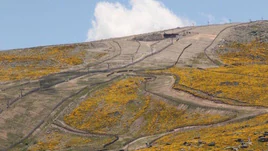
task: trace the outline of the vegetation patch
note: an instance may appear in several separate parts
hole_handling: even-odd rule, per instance
[[[267,106],[267,101],[268,96],[266,92],[268,92],[268,88],[266,84],[268,82],[268,78],[264,78],[254,77],[229,73],[222,73],[221,71],[225,72],[229,72],[227,69],[222,67],[223,70],[217,69],[213,69],[201,70],[193,68],[177,68],[175,67],[162,72],[166,73],[170,73],[175,75],[179,77],[174,87],[175,88],[187,91],[199,96],[199,93],[192,91],[188,91],[190,90],[186,88],[192,88],[196,90],[199,90],[208,94],[211,96],[222,98],[237,100],[243,102],[253,105]],[[221,101],[225,101],[225,103],[231,103],[233,102],[221,99]],[[236,69],[230,68],[232,70]]]
[[[143,91],[143,86],[144,79],[139,77],[130,77],[126,79],[123,79],[95,92],[70,113],[64,117],[64,121],[71,126],[78,129],[85,130],[90,132],[108,134],[128,134],[136,137],[170,131],[178,127],[192,125],[200,125],[213,123],[229,119],[229,115],[216,112],[211,113],[204,110],[198,110],[187,108],[182,108],[170,104]]]
[[[26,79],[36,79],[42,76],[48,75],[54,73],[60,72],[61,69],[66,69],[66,68],[85,63],[89,63],[91,61],[97,60],[107,55],[107,52],[87,52],[86,49],[82,49],[86,46],[82,46],[72,45],[66,45],[61,46],[54,46],[33,48],[21,50],[17,50],[4,52],[0,52],[0,81],[8,81]]]
[[[267,114],[251,119],[244,122],[229,124],[224,126],[218,127],[203,128],[203,129],[189,131],[185,132],[181,132],[173,134],[168,135],[160,139],[155,143],[154,143],[152,148],[145,149],[141,149],[143,150],[157,151],[164,150],[193,150],[191,151],[197,150],[202,151],[213,150],[217,151],[226,150],[234,150],[238,149],[253,150],[267,150],[267,142],[262,142],[261,138],[267,138],[268,134],[267,130],[268,126],[267,122],[268,116]]]
[[[268,43],[263,43],[256,41],[244,44],[242,43],[235,43],[227,45],[225,49],[230,50],[226,52],[219,51],[223,53],[220,56],[224,63],[231,64],[231,66],[228,66],[216,68],[212,68],[204,70],[193,68],[180,68],[174,67],[166,70],[156,71],[152,73],[169,73],[177,76],[178,79],[173,88],[175,88],[189,92],[197,96],[202,97],[206,97],[197,91],[203,92],[207,94],[212,97],[219,98],[220,101],[231,104],[235,104],[238,102],[250,105],[267,106],[268,102],[268,94],[265,92],[268,92],[268,67],[267,63],[268,59]]]
[[[268,43],[257,41],[259,40],[255,40],[248,43],[242,43],[232,42],[228,44],[221,49],[218,50],[218,53],[220,53],[220,58],[224,63],[237,66],[245,65],[260,64],[268,64]]]
[[[70,66],[78,65],[83,63],[83,59],[85,55],[85,51],[77,51],[76,53],[74,46],[56,46],[54,47],[50,47],[41,49],[30,49],[19,52],[21,53],[15,52],[0,52],[0,77],[1,81],[19,80],[24,79],[35,79],[41,76],[47,75],[53,73],[59,72],[63,68]]]
[[[75,148],[84,147],[94,149],[98,148],[102,148],[103,145],[110,142],[114,138],[106,137],[101,137],[103,138],[97,137],[89,137],[73,135],[60,132],[52,131],[51,133],[47,133],[38,139],[33,145],[28,148],[29,151],[51,150],[63,150]]]

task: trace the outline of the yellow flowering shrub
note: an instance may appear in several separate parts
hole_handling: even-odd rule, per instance
[[[253,105],[267,106],[268,102],[268,93],[267,95],[268,89],[267,85],[268,81],[268,78],[263,78],[240,75],[227,73],[222,73],[218,71],[229,72],[226,68],[222,67],[222,68],[209,69],[205,70],[201,70],[193,68],[177,68],[175,67],[161,72],[170,73],[179,76],[178,84],[177,82],[174,87],[175,88],[195,93],[190,90],[182,86],[185,86],[197,90],[199,90],[213,96],[218,97],[237,100],[243,102]],[[235,69],[231,68],[227,68],[231,70],[230,72],[234,72]],[[231,102],[224,102],[227,103],[233,103]],[[197,92],[196,95],[200,95]]]
[[[90,146],[94,145],[98,147],[110,142],[115,138],[109,137],[85,137],[76,135],[68,134],[60,132],[54,132],[54,131],[49,134],[45,134],[45,135],[39,138],[36,144],[34,144],[27,149],[30,151],[50,150],[62,150],[74,147],[85,146],[90,145]]]
[[[238,148],[242,144],[235,140],[241,139],[249,145],[245,150],[254,150],[259,151],[267,149],[267,143],[258,142],[258,137],[263,135],[263,133],[268,130],[267,118],[268,120],[268,115],[265,114],[243,122],[230,124],[224,126],[218,127],[203,128],[203,129],[189,131],[176,133],[165,136],[154,143],[152,148],[141,149],[141,150],[148,151],[172,150],[186,150],[193,151],[197,150],[202,151],[207,151],[209,150],[218,151],[231,149],[231,147]],[[209,146],[208,144],[215,141],[215,146]],[[198,143],[198,141],[201,142],[203,143]]]
[[[147,124],[144,128],[147,135],[149,134],[153,134],[162,132],[166,132],[174,129],[180,127],[196,125],[203,125],[215,123],[226,120],[230,118],[230,116],[226,115],[222,115],[219,113],[214,113],[214,114],[203,112],[199,112],[193,109],[179,109],[175,106],[169,104],[165,102],[157,100],[153,100],[154,103],[152,103],[149,109],[144,116],[147,122]]]
[[[55,46],[42,49],[41,48],[37,49],[30,49],[24,50],[19,53],[7,52],[0,52],[0,81],[20,80],[23,79],[35,79],[39,77],[60,71],[60,69],[70,66],[82,64],[85,56],[85,51],[81,51],[75,52],[74,51],[75,46]]]
[[[175,106],[165,102],[162,100],[154,98],[150,94],[145,94],[142,90],[142,83],[145,79],[138,77],[129,77],[129,78],[120,80],[111,84],[110,85],[91,94],[89,98],[88,98],[77,107],[69,114],[64,117],[64,121],[71,126],[75,128],[97,133],[110,133],[123,134],[132,130],[130,128],[137,119],[141,120],[139,125],[142,125],[132,135],[136,136],[153,134],[168,131],[182,126],[191,125],[196,125],[213,123],[229,119],[231,115],[229,114],[223,115],[219,113],[214,113],[214,114],[196,111],[193,109],[180,109]]]
[[[54,132],[51,134],[46,136],[45,140],[43,141],[38,141],[37,144],[30,148],[31,151],[47,150],[56,150],[60,148],[59,146],[60,142],[61,138],[62,140],[63,135],[59,134],[61,133]]]
[[[126,107],[127,103],[132,100],[138,100],[136,99],[146,100],[146,98],[140,97],[138,94],[138,90],[143,79],[141,78],[127,78],[129,79],[124,79],[114,83],[107,87],[99,90],[93,94],[87,100],[83,102],[75,109],[68,115],[64,117],[65,122],[70,125],[79,129],[103,133],[107,132],[112,126],[116,125],[120,122],[123,115],[127,112]],[[127,119],[123,125],[128,125],[128,120],[132,119]],[[135,112],[131,113],[135,118]]]
[[[223,62],[229,66],[215,68],[211,68],[204,70],[193,68],[179,68],[175,67],[165,70],[153,71],[150,73],[167,73],[175,75],[178,79],[174,86],[174,88],[189,92],[197,96],[212,99],[210,96],[216,97],[225,103],[236,104],[232,100],[236,100],[251,105],[267,106],[268,102],[268,63],[268,43],[263,43],[256,41],[248,43],[233,43],[226,46],[223,48],[231,50],[220,54],[220,57]],[[231,150],[237,148],[241,148],[241,143],[236,140],[242,139],[247,145],[246,150],[257,150],[259,151],[268,149],[267,143],[259,142],[258,140],[259,136],[263,136],[264,132],[267,132],[268,126],[268,113],[242,122],[239,122],[217,127],[212,127],[176,133],[165,136],[155,142],[152,148],[140,149],[148,151],[173,150],[189,150],[193,151],[197,150],[201,151],[214,150],[212,151]],[[210,146],[211,143],[215,143],[215,146]],[[204,96],[202,92],[210,95]]]
[[[247,43],[240,43],[234,42],[224,47],[224,49],[229,49],[234,51],[229,51],[220,55],[220,58],[224,63],[234,65],[240,65],[259,64],[267,64],[268,62],[268,43],[261,42],[257,40],[254,40],[254,41]]]
[[[0,65],[0,81],[18,80],[25,79],[35,79],[41,76],[44,76],[52,73],[59,72],[60,70],[59,68],[55,67],[48,67],[50,68],[42,67],[38,67],[28,66],[27,68],[25,67],[19,66],[12,68],[7,68],[7,69],[3,67],[2,69]]]
[[[230,104],[250,105],[267,106],[268,102],[268,83],[268,43],[263,43],[255,41],[245,44],[233,43],[226,46],[225,48],[231,49],[232,51],[225,52],[220,54],[220,57],[224,63],[232,65],[227,66],[215,68],[211,68],[204,70],[193,68],[183,68],[173,67],[165,70],[153,71],[150,73],[169,73],[175,75],[178,79],[176,84],[175,82],[174,88],[189,92],[197,96],[202,97],[208,99],[212,99],[211,96],[223,102]]]

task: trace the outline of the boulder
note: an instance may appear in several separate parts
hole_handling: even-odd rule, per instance
[[[152,146],[150,143],[146,143],[146,147],[149,148],[153,147]]]
[[[217,144],[214,142],[212,142],[207,145],[209,146],[215,146]]]
[[[261,142],[268,142],[268,138],[264,137],[259,137],[258,141]]]
[[[183,145],[186,146],[191,146],[191,144],[187,142],[184,142]]]
[[[248,148],[248,144],[244,143],[241,143],[240,148]]]
[[[234,141],[238,142],[245,142],[241,139],[239,138]]]
[[[198,145],[205,144],[207,143],[201,140],[198,140]]]

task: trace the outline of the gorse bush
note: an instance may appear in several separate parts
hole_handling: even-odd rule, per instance
[[[41,76],[47,75],[53,73],[59,72],[61,69],[66,68],[70,66],[78,65],[84,63],[83,59],[85,56],[85,51],[81,50],[76,52],[74,46],[57,46],[51,47],[41,49],[32,49],[21,51],[21,53],[7,52],[0,52],[0,80],[3,81],[15,80],[28,79],[35,79]]]
[[[268,94],[265,92],[268,92],[268,67],[267,63],[268,59],[268,43],[263,43],[256,41],[246,44],[233,43],[226,46],[226,48],[233,50],[232,51],[228,51],[220,54],[220,58],[227,64],[231,64],[231,66],[214,68],[210,68],[205,70],[202,70],[194,68],[180,68],[174,67],[167,70],[157,71],[155,72],[162,73],[169,73],[173,74],[177,76],[179,80],[174,87],[175,88],[189,92],[201,97],[206,97],[202,95],[197,91],[203,92],[211,96],[218,98],[224,98],[220,101],[231,104],[235,104],[236,102],[240,102],[244,104],[252,105],[267,106],[268,102]]]
[[[238,148],[242,144],[236,140],[240,139],[244,142],[248,144],[249,138],[251,143],[249,143],[247,150],[257,150],[259,151],[267,149],[267,143],[259,142],[258,140],[259,136],[262,136],[264,132],[268,130],[267,118],[268,120],[268,115],[266,114],[249,120],[244,122],[229,124],[224,126],[216,127],[212,127],[189,131],[187,132],[181,132],[168,135],[160,139],[154,144],[152,148],[141,149],[145,151],[147,150],[151,151],[170,150],[189,150],[193,151],[197,150],[202,151],[213,150],[218,151],[231,149],[231,147]],[[215,141],[215,146],[209,146],[208,144]]]
[[[86,137],[75,135],[69,134],[65,134],[61,132],[57,132],[53,131],[40,137],[39,137],[36,144],[34,144],[27,149],[30,151],[50,150],[64,150],[69,149],[73,147],[77,147],[90,145],[92,147],[97,147],[102,146],[102,145],[112,141],[115,138],[107,137],[101,137],[103,138],[97,137]]]
[[[178,83],[175,84],[174,88],[188,90],[181,86],[185,86],[197,90],[199,90],[215,97],[219,97],[224,98],[237,100],[252,105],[256,105],[267,106],[268,100],[268,93],[267,95],[268,89],[267,85],[268,81],[268,78],[250,77],[252,76],[232,74],[232,73],[239,73],[240,68],[225,68],[221,67],[223,68],[213,69],[202,70],[191,68],[172,68],[164,72],[172,73],[179,77]],[[260,72],[259,75],[263,75]],[[230,103],[229,101],[224,103]],[[238,69],[238,71],[234,70]],[[228,73],[221,73],[226,72]],[[253,70],[255,69],[250,69]]]
[[[221,53],[220,57],[223,62],[227,64],[234,65],[242,65],[261,64],[266,64],[267,66],[268,60],[268,43],[260,42],[256,40],[253,41],[249,43],[240,43],[234,42],[227,45],[222,49],[228,50],[230,50],[226,52],[221,50],[218,51]]]
[[[227,99],[232,99],[245,103],[248,105],[258,105],[267,107],[268,101],[268,63],[268,43],[263,43],[258,41],[254,41],[249,43],[233,43],[229,44],[219,51],[221,60],[230,66],[211,68],[204,70],[193,68],[180,68],[174,67],[166,70],[154,71],[151,73],[167,73],[175,75],[178,79],[174,86],[174,88],[189,92],[200,97],[205,97],[202,92],[219,99],[222,98],[228,98],[226,99],[220,99],[226,103],[234,104],[235,103]],[[142,150],[158,151],[163,150],[197,150],[201,151],[214,150],[235,150],[235,148],[241,148],[241,141],[247,144],[247,150],[267,150],[267,143],[259,142],[258,139],[267,131],[268,127],[267,121],[268,115],[265,114],[243,122],[228,124],[224,126],[204,128],[202,129],[176,133],[166,136],[160,139],[154,144],[152,148]],[[215,144],[211,146],[208,144]]]
[[[98,90],[92,94],[69,114],[64,117],[64,121],[71,126],[75,128],[92,132],[100,133],[123,134],[132,131],[133,126],[138,122],[139,124],[132,133],[131,135],[135,137],[142,135],[146,135],[169,131],[178,127],[190,125],[207,124],[222,121],[231,117],[228,115],[223,115],[219,113],[213,113],[213,114],[195,111],[194,109],[181,109],[162,100],[154,97],[144,92],[142,85],[145,79],[138,77],[131,77],[117,81],[104,88]]]

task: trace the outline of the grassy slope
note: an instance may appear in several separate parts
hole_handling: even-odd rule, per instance
[[[268,59],[268,44],[255,41],[252,42],[244,44],[234,44],[226,46],[224,49],[232,49],[235,51],[224,52],[220,57],[225,64],[229,64],[229,66],[203,70],[191,68],[177,68],[175,67],[167,70],[157,71],[159,73],[170,73],[175,75],[180,78],[174,87],[183,90],[187,91],[201,97],[205,97],[192,90],[198,90],[213,96],[227,98],[242,101],[250,105],[254,105],[267,106],[268,97],[267,93],[268,89],[267,85],[268,81],[267,75],[268,69],[267,63]],[[263,150],[267,149],[267,143],[258,142],[258,137],[262,135],[267,130],[268,126],[267,121],[268,115],[266,114],[254,118],[244,122],[229,124],[225,126],[212,128],[206,128],[199,130],[178,133],[166,136],[162,138],[155,143],[153,148],[145,149],[143,150],[176,150],[180,149],[185,150],[220,150],[241,147],[241,143],[235,141],[238,139],[242,139],[247,143],[249,138],[252,142],[248,144],[248,149],[255,150]],[[208,144],[215,141],[216,146],[210,147]],[[225,103],[236,104],[231,101],[225,101]],[[200,138],[194,140],[198,135]],[[197,143],[201,141],[202,143]]]
[[[19,50],[13,51],[0,52],[0,81],[7,81],[27,79],[36,79],[39,77],[51,74],[51,73],[55,73],[67,68],[85,63],[90,63],[85,61],[86,57],[89,53],[84,49],[82,49],[84,46],[79,47],[75,45],[68,45],[66,46],[55,46],[40,48],[34,48],[26,49],[22,51]],[[98,52],[89,52],[93,59],[99,59],[107,54]]]
[[[192,151],[198,150],[199,151],[216,150],[220,151],[232,147],[237,148],[242,144],[236,141],[237,139],[241,139],[245,142],[248,142],[249,137],[252,144],[245,150],[257,150],[259,151],[267,149],[267,143],[258,142],[258,137],[262,135],[266,130],[267,132],[268,125],[267,123],[268,115],[266,114],[243,122],[231,124],[225,126],[196,130],[185,132],[178,133],[166,136],[158,140],[154,145],[154,147],[147,149],[142,149],[150,151],[171,150],[178,150],[182,149]],[[216,146],[209,146],[208,144],[215,141]],[[203,143],[199,145],[198,141],[202,141]],[[184,145],[184,142],[186,142],[190,145]],[[198,137],[201,138],[194,139]]]
[[[129,77],[129,78],[118,81],[94,93],[69,114],[65,116],[65,122],[75,128],[92,132],[101,133],[118,134],[122,135],[128,133],[131,137],[136,137],[169,131],[175,128],[190,125],[196,125],[213,123],[228,119],[229,115],[225,115],[200,112],[193,110],[183,109],[169,104],[163,100],[157,99],[142,91],[142,83],[145,79],[138,77]]]

